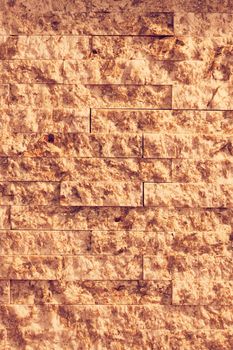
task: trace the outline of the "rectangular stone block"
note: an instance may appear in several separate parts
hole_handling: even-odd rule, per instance
[[[19,281],[11,281],[11,304],[60,304],[64,305],[71,304],[80,304],[84,305],[97,304],[128,304],[171,304],[171,284],[167,281],[123,281],[52,281]]]
[[[142,206],[142,183],[124,182],[119,182],[113,183],[108,181],[98,182],[94,183],[89,181],[83,181],[69,182],[65,181],[61,183],[61,199],[60,204],[66,206],[114,206]]]
[[[62,258],[57,256],[56,257],[48,256],[19,256],[0,256],[0,279],[22,280],[23,279],[30,280],[34,279],[38,280],[51,279],[60,279],[62,275]]]
[[[62,73],[63,65],[63,61],[58,60],[54,61],[50,60],[2,60],[0,63],[0,84],[31,83],[63,83],[64,79]]]
[[[4,280],[0,280],[0,304],[9,304],[10,302],[10,281]]]
[[[182,35],[199,36],[204,37],[203,39],[204,41],[210,38],[215,37],[230,37],[233,32],[233,19],[232,14],[228,13],[218,13],[222,11],[216,10],[215,13],[191,13],[179,12],[175,13],[174,17],[175,25],[175,31],[176,35]],[[211,1],[207,0],[209,1],[209,6],[216,5],[212,0]],[[220,3],[223,4],[224,0]],[[218,1],[218,7],[220,4]]]
[[[88,36],[71,36],[53,35],[29,36],[21,35],[19,36],[1,36],[0,43],[3,48],[1,52],[0,58],[9,60],[10,59],[16,59],[41,60],[45,59],[50,60],[57,59],[55,60],[70,59],[80,59],[87,58],[90,54],[90,40]]]
[[[191,254],[177,253],[177,254],[171,251],[166,254],[162,252],[155,255],[143,255],[143,279],[148,280],[176,280],[176,278],[181,278],[188,282],[187,276],[195,276],[198,268],[198,260],[196,256]]]
[[[94,51],[96,57],[106,59],[125,59],[129,60],[136,59],[159,60],[170,60],[174,61],[181,60],[188,60],[192,59],[196,60],[201,59],[201,53],[196,49],[200,48],[200,42],[194,37],[177,37],[173,36],[163,37],[159,37],[116,36],[115,37],[109,36],[95,36],[93,39],[93,44],[92,48]],[[209,46],[211,48],[210,43]]]
[[[232,246],[231,241],[231,227],[225,224],[221,224],[216,231],[193,231],[173,232],[173,238],[171,247],[174,251],[182,253],[182,252],[195,254],[199,255],[206,254],[224,256],[228,255],[231,250]]]
[[[91,247],[91,252],[94,254],[111,254],[115,255],[122,254],[131,254],[135,255],[146,254],[156,254],[159,252],[166,253],[164,252],[170,251],[173,244],[173,235],[171,232],[131,231],[124,230],[120,231],[100,231],[92,230]]]
[[[142,260],[140,256],[132,256],[126,255],[118,256],[100,255],[96,256],[90,255],[83,256],[79,255],[80,256],[64,257],[63,262],[62,279],[69,281],[82,280],[137,280],[142,278]]]
[[[225,208],[233,206],[233,186],[229,184],[225,185],[220,185],[201,183],[180,184],[174,183],[161,184],[149,183],[145,183],[144,186],[144,202],[145,206],[166,207],[191,207],[195,208],[199,207],[216,208]]]
[[[221,81],[227,79],[223,76],[222,78],[217,76],[215,81],[212,80],[201,82],[197,85],[186,85],[182,84],[178,85],[174,85],[173,90],[173,109],[189,109],[226,110],[233,110],[232,95],[233,91],[230,81]],[[220,78],[221,83],[218,82]],[[215,74],[218,74],[217,70]],[[223,72],[219,74],[225,74]]]
[[[201,160],[206,159],[213,159],[217,161],[222,160],[231,160],[232,156],[232,137],[225,135],[220,136],[210,135],[199,135],[163,134],[144,134],[144,158],[180,158],[197,159]]]
[[[214,280],[216,279],[210,279],[200,278],[199,285],[199,290],[200,304],[203,305],[227,305],[232,306],[233,304],[233,280],[229,281],[220,279]]]
[[[89,119],[90,109],[87,108],[83,109],[62,108],[58,109],[40,109],[28,107],[19,109],[9,108],[0,110],[1,116],[1,127],[4,132],[10,134],[15,132],[30,133],[46,133],[89,132]]]
[[[87,90],[83,87],[78,87],[74,85],[67,85],[45,84],[12,84],[10,86],[9,99],[11,107],[18,109],[31,107],[32,108],[52,109],[55,108],[87,108],[89,99],[84,102],[82,100],[83,98],[87,99]]]
[[[177,182],[201,182],[225,184],[232,184],[233,168],[233,164],[230,159],[220,160],[221,161],[215,160],[203,160],[181,159],[172,159],[172,181]]]
[[[65,12],[61,10],[52,13],[48,12],[42,13],[39,17],[33,12],[25,18],[25,13],[21,11],[14,12],[14,16],[10,13],[6,11],[4,14],[4,20],[2,20],[2,35],[11,34],[17,35],[21,34],[28,35],[55,35],[59,32],[60,35],[173,35],[173,13],[149,12],[141,14],[134,13],[134,15],[128,12],[124,12],[119,14],[110,12],[91,12],[87,13],[78,11],[76,7],[72,12]]]
[[[10,104],[16,108],[29,107],[27,106],[38,108],[83,108],[137,108],[171,108],[171,86],[167,85],[162,86],[152,85],[145,86],[135,85],[78,85],[65,84],[61,85],[51,84],[16,84],[10,86],[9,99]],[[7,95],[4,97],[5,101],[9,101]],[[4,87],[8,89],[8,86],[2,85]]]
[[[194,60],[192,61],[165,61],[167,60],[158,61],[143,57],[134,59],[112,57],[104,59],[95,55],[89,59],[83,60],[64,60],[63,72],[64,82],[74,84],[119,84],[127,85],[134,84],[149,85],[188,84],[195,84],[198,79],[208,82],[208,78],[206,72],[206,62]],[[214,74],[217,73],[216,68],[214,68]]]
[[[6,229],[10,228],[10,207],[6,206],[0,206],[0,229]]]
[[[232,320],[233,322],[232,315],[233,307],[231,306],[215,305],[210,305],[205,306],[201,306],[199,309],[200,318],[202,323],[202,327],[206,329],[207,330],[213,331],[213,329],[225,330],[229,330],[232,331],[231,328]]]
[[[51,205],[55,204],[59,202],[60,194],[60,184],[55,182],[50,182],[52,183],[46,182],[0,182],[0,205],[28,205],[35,201],[39,205]]]
[[[145,181],[164,182],[171,181],[171,160],[157,159],[123,158],[83,158],[33,157],[2,157],[0,160],[0,180],[13,181],[48,181],[75,180],[104,181],[108,179],[114,182],[119,181]]]
[[[3,85],[0,85],[0,102],[1,108],[5,108],[8,107],[9,97],[9,86],[5,84],[6,85],[1,84]]]
[[[231,135],[233,132],[232,122],[233,124],[233,113],[230,111],[225,112],[221,111],[196,111],[188,110],[184,111],[180,110],[137,110],[97,109],[93,109],[91,115],[91,123],[92,131],[103,133],[112,132],[153,133],[160,133],[189,134],[197,133],[198,134],[226,134]]]
[[[85,85],[90,91],[92,97],[91,102],[91,107],[94,108],[149,108],[171,108],[171,99],[172,87],[169,85],[150,85],[146,86],[134,85]]]
[[[171,305],[126,306],[102,305],[81,306],[69,305],[64,306],[54,305],[40,305],[36,306],[30,305],[14,305],[1,307],[0,312],[0,318],[2,323],[4,320],[4,326],[11,330],[8,337],[8,343],[13,349],[17,347],[18,342],[14,335],[12,328],[12,317],[21,321],[16,321],[22,333],[25,344],[35,347],[42,346],[45,348],[50,344],[54,347],[60,347],[65,350],[69,349],[71,344],[87,350],[93,347],[106,349],[110,346],[123,346],[138,350],[143,348],[147,348],[154,344],[166,349],[170,338],[167,336],[171,333],[173,341],[176,333],[184,332],[184,331],[193,333],[195,331],[204,332],[200,329],[202,325],[200,314],[200,308],[187,306],[173,308]],[[220,323],[222,320],[224,327],[227,323],[228,319],[220,310],[216,310]],[[144,329],[144,336],[135,336],[135,333],[140,326]],[[213,324],[212,328],[217,339],[217,324]],[[113,328],[122,336],[117,338],[112,332]],[[221,343],[224,347],[227,342],[228,338],[223,338]],[[56,330],[51,330],[54,323],[55,318],[57,326]],[[94,331],[90,333],[90,325]],[[208,327],[205,331],[212,329]],[[125,315],[130,315],[126,319]],[[230,331],[229,327],[225,331]]]
[[[90,251],[90,247],[91,235],[90,231],[47,231],[43,230],[37,231],[28,231],[6,230],[2,230],[0,236],[0,255],[4,256],[19,255],[69,255],[86,254]]]
[[[71,133],[45,134],[23,133],[12,133],[9,137],[3,136],[0,142],[0,156],[14,156],[37,157],[108,157],[141,157],[142,152],[141,147],[142,143],[140,135],[134,134],[122,135],[118,133],[114,134],[102,134],[80,133]]]
[[[149,0],[145,3],[146,2],[136,2],[132,0],[128,1],[124,0],[116,1],[107,0],[103,2],[99,0],[93,0],[92,3],[92,10],[98,11],[102,11],[113,12],[117,15],[118,11],[122,11],[126,12],[130,10],[131,11],[138,13],[143,13],[149,11],[155,11],[159,12],[164,10],[165,11],[169,9],[169,8],[172,9],[172,3],[170,0],[165,3],[157,0]]]
[[[13,229],[27,229],[83,230],[93,229],[98,230],[139,230],[167,232],[200,231],[214,231],[220,229],[224,223],[230,230],[231,226],[231,221],[229,216],[232,213],[214,209],[197,209],[183,208],[179,209],[163,208],[142,208],[124,207],[120,208],[98,207],[94,208],[76,207],[46,206],[11,206],[11,221]]]

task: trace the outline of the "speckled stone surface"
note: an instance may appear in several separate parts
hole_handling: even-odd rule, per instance
[[[0,0],[0,350],[233,350],[233,38],[233,0],[200,0]]]

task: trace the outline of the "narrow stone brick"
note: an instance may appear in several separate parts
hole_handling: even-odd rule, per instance
[[[96,57],[107,59],[127,59],[168,60],[179,60],[200,59],[201,57],[197,49],[201,46],[196,37],[178,37],[172,36],[160,38],[156,37],[118,36],[114,37],[104,36],[95,36],[93,39],[93,48],[96,53]]]
[[[165,60],[159,61],[144,57],[130,58],[99,58],[97,54],[95,58],[95,56],[85,60],[65,60],[63,67],[63,75],[65,83],[78,84],[117,84],[130,85],[130,84],[153,85],[183,84],[187,85],[191,84],[195,84],[198,79],[208,82],[209,77],[208,72],[208,64],[204,61],[191,60],[189,61],[170,61]],[[213,74],[217,75],[217,67],[214,67]],[[225,79],[229,81],[230,76]]]
[[[0,182],[0,205],[28,205],[33,202],[35,202],[39,205],[47,205],[51,204],[51,205],[55,204],[59,202],[60,192],[60,187],[59,183],[51,182],[52,183],[46,182]]]
[[[132,17],[132,14],[128,12],[115,13],[109,12],[91,12],[87,13],[78,11],[77,8],[69,12],[60,10],[55,12],[48,11],[40,14],[33,12],[25,16],[25,11],[17,11],[14,13],[14,17],[6,11],[2,20],[2,35],[10,34],[17,35],[21,34],[28,35],[57,35],[59,32],[59,35],[173,35],[173,13],[149,12],[141,14],[135,13]]]
[[[0,229],[6,229],[10,228],[10,207],[6,206],[0,206]]]
[[[4,135],[0,143],[0,156],[14,156],[37,157],[140,157],[142,152],[141,147],[141,136],[136,134],[120,135],[122,134],[101,134],[79,133],[69,133],[65,134],[61,133],[55,134],[12,133],[9,137],[4,139]]]
[[[13,181],[48,181],[73,180],[105,181],[107,178],[113,182],[120,181],[145,181],[164,182],[171,181],[171,160],[165,159],[119,158],[97,158],[41,157],[0,157],[0,180]]]
[[[232,122],[233,124],[233,115],[231,111],[224,112],[220,111],[195,111],[189,110],[185,111],[179,110],[128,110],[119,110],[113,109],[111,110],[101,109],[92,110],[92,131],[103,133],[111,132],[154,133],[165,133],[167,132],[177,134],[191,134],[195,133],[200,134],[227,134],[231,135],[233,131]]]
[[[142,206],[142,183],[124,182],[118,182],[114,183],[107,181],[94,183],[86,181],[80,182],[61,182],[61,205],[68,206],[78,206],[76,205],[85,206]]]
[[[91,234],[90,231],[47,231],[43,230],[35,231],[28,231],[6,230],[2,230],[0,236],[0,255],[10,256],[13,255],[66,255],[87,254],[90,249],[90,238]]]
[[[229,184],[225,185],[220,185],[201,183],[184,184],[170,183],[164,184],[144,183],[145,203],[146,206],[169,207],[204,207],[214,207],[218,208],[220,207],[225,208],[233,206],[233,186]]]
[[[197,85],[190,85],[178,84],[174,86],[173,91],[173,109],[202,109],[215,110],[213,109],[222,110],[233,110],[232,95],[232,84],[228,81],[221,81],[226,79],[222,76],[221,76],[214,81],[212,79],[211,83],[208,81],[201,82]],[[219,79],[221,82],[220,84]]]
[[[216,13],[185,13],[179,12],[175,13],[175,32],[177,35],[181,35],[202,36],[205,41],[209,37],[217,37],[222,36],[227,37],[231,35],[233,31],[233,19],[232,14],[228,13],[218,13],[222,11],[212,11]],[[210,1],[208,0],[209,4],[208,8],[212,5],[217,5],[212,0]],[[220,4],[224,4],[223,0]],[[219,1],[218,3],[219,7],[220,5]]]
[[[60,304],[64,305],[71,304],[114,304],[144,304],[171,304],[171,284],[166,281],[123,281],[65,281],[19,281],[11,281],[11,298],[12,304]]]
[[[125,255],[119,256],[108,256],[104,255],[92,256],[84,256],[80,256],[64,257],[64,267],[61,273],[63,279],[68,281],[81,280],[137,280],[142,278],[142,260],[140,256],[129,256]]]
[[[64,36],[60,35],[54,36],[55,35],[48,36],[44,35],[40,36],[18,36],[1,36],[0,41],[0,45],[5,49],[1,52],[0,59],[17,59],[40,60],[46,59],[51,60],[55,59],[59,60],[66,59],[80,59],[87,58],[90,54],[90,40],[88,36]]]
[[[61,257],[41,256],[0,256],[0,279],[6,279],[19,280],[24,279],[28,280],[35,279],[41,280],[42,279],[57,279],[61,278],[62,274],[62,261]]]
[[[35,347],[42,346],[46,348],[49,344],[55,347],[59,346],[66,350],[68,350],[67,343],[72,344],[86,350],[92,346],[105,348],[112,347],[116,345],[119,347],[123,345],[137,350],[148,347],[154,344],[164,347],[169,345],[170,336],[174,339],[176,334],[182,332],[204,332],[216,330],[215,339],[221,339],[219,344],[224,346],[230,342],[229,327],[225,328],[229,320],[229,314],[231,308],[225,309],[226,316],[218,308],[215,311],[219,318],[219,323],[213,324],[211,328],[207,318],[211,316],[210,310],[205,318],[207,329],[203,330],[200,315],[203,311],[196,307],[185,306],[181,307],[173,307],[169,305],[140,305],[136,306],[104,305],[79,306],[71,305],[40,305],[36,306],[30,305],[13,305],[11,306],[2,306],[0,310],[0,315],[1,323],[4,318],[4,327],[7,327],[8,333],[8,343],[13,349],[18,347],[19,342],[15,336],[15,326],[12,325],[12,320],[20,318],[22,323],[17,327],[24,334],[24,344]],[[144,336],[134,335],[140,324],[145,330]],[[220,330],[218,326],[221,321],[222,323],[221,335],[225,329],[226,334],[224,338],[218,338]],[[122,334],[121,338],[116,340],[116,336],[111,332],[114,327],[118,334]],[[56,319],[57,329],[48,331],[48,329],[53,327],[54,318]],[[94,333],[90,332],[90,324],[93,328]],[[102,326],[106,330],[102,335]],[[228,318],[226,312],[228,309]],[[189,338],[185,343],[189,342]],[[208,339],[211,339],[210,334]],[[35,323],[37,326],[35,330]]]
[[[74,109],[70,108],[62,109],[43,109],[32,108],[31,107],[18,109],[10,108],[0,110],[1,115],[1,119],[0,123],[1,129],[7,133],[21,132],[24,133],[54,133],[81,132],[85,132],[89,131],[89,109]]]
[[[62,73],[63,61],[39,60],[2,60],[0,63],[0,83],[4,84],[27,83],[62,83],[64,79]]]
[[[233,163],[229,158],[224,160],[204,160],[182,159],[172,159],[172,181],[177,182],[203,182],[221,184],[232,184],[233,168]]]
[[[171,108],[171,86],[167,85],[150,85],[146,86],[134,85],[93,85],[87,86],[90,91],[92,98],[91,103],[91,107],[96,108],[100,108],[104,107],[109,108],[113,107],[116,108]]]
[[[161,232],[139,231],[99,231],[93,230],[91,239],[92,243],[91,246],[91,250],[93,254],[112,254],[116,255],[121,254],[131,254],[135,255],[146,254],[156,254],[159,252],[165,252],[170,250],[172,246],[173,237],[171,232]]]
[[[98,207],[94,208],[76,207],[46,206],[11,206],[11,220],[13,229],[39,229],[74,230],[86,230],[90,229],[101,230],[138,230],[174,232],[191,231],[213,231],[218,230],[224,223],[230,229],[231,222],[225,211],[210,209],[192,209],[144,208],[132,208],[128,207],[118,208]]]
[[[220,136],[210,135],[201,135],[171,134],[144,134],[144,158],[180,158],[197,159],[201,160],[206,159],[215,159],[216,161],[223,160],[230,160],[232,157],[232,137],[225,135]]]
[[[5,108],[8,107],[9,99],[9,86],[5,84],[6,85],[1,84],[3,85],[0,85],[0,100],[1,108]]]
[[[9,304],[10,302],[10,281],[4,280],[0,280],[0,304]]]
[[[129,85],[126,86],[122,85],[74,85],[42,84],[16,84],[10,86],[9,101],[15,108],[29,107],[44,108],[85,108],[89,107],[96,108],[109,108],[113,107],[120,108],[171,108],[171,86],[167,85],[162,86],[152,85],[145,86]],[[8,89],[7,85],[1,85],[3,86]],[[5,97],[7,101],[9,100]]]

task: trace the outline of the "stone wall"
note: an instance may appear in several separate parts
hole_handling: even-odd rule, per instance
[[[0,287],[0,350],[233,350],[233,270],[232,266],[233,186],[233,2],[229,0],[39,0],[0,0]]]

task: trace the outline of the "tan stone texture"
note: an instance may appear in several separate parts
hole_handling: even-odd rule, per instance
[[[200,0],[0,0],[0,350],[233,350],[233,38],[233,0]]]

